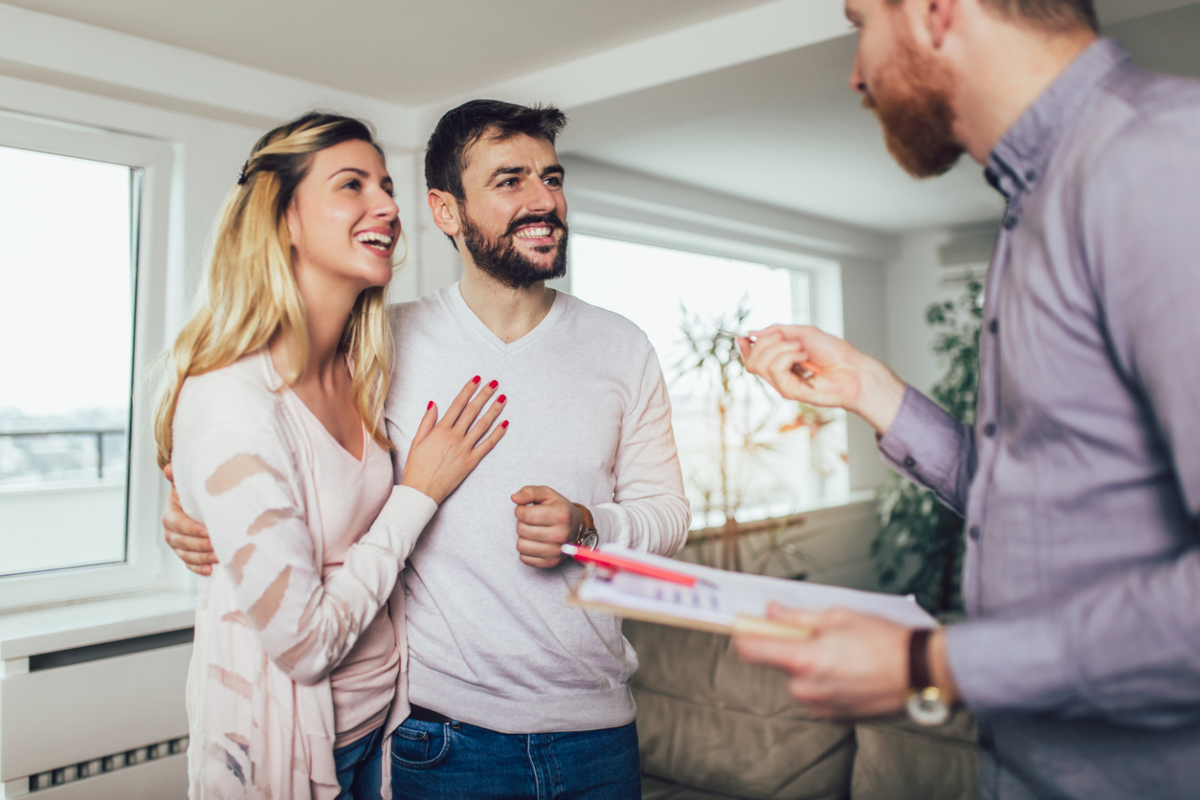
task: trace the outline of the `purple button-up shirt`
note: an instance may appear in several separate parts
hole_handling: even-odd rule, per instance
[[[986,283],[977,424],[962,426],[910,387],[899,415],[879,445],[887,460],[965,515],[968,534],[963,588],[969,621],[948,630],[948,660],[967,703],[981,717],[982,797],[1179,798],[1200,796],[1200,281],[1200,83],[1138,71],[1116,43],[1101,39],[1080,55],[1016,122],[992,152],[986,177],[1009,201]]]

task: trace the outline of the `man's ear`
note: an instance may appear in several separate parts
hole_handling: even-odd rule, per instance
[[[936,49],[940,49],[943,45],[947,32],[952,26],[957,10],[957,0],[929,0],[927,8],[927,19],[926,23],[932,46]]]
[[[435,225],[444,233],[453,238],[459,234],[461,229],[459,204],[456,198],[451,194],[442,190],[432,189],[428,191],[427,199]]]

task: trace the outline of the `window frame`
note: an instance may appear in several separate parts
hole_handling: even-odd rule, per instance
[[[570,214],[570,231],[574,234],[760,264],[806,274],[808,278],[807,308],[802,309],[798,299],[798,281],[791,280],[793,318],[797,320],[794,324],[809,324],[840,337],[844,336],[841,263],[832,259],[816,257],[741,240],[705,235],[681,228],[634,221],[597,213],[576,211]],[[804,505],[799,511],[842,506],[853,500],[853,489],[848,487],[847,495]],[[549,284],[570,294],[572,274],[570,268],[566,277]],[[740,522],[747,525],[768,518],[753,517]],[[846,446],[849,451],[849,431],[847,427]],[[692,530],[706,529],[702,526]],[[801,321],[801,314],[807,317]]]
[[[650,224],[589,212],[572,211],[569,218],[571,232],[576,234],[754,263],[806,273],[809,279],[808,322],[834,335],[844,336],[842,307],[841,264],[830,258],[821,258],[741,240],[699,234],[693,231],[657,224]],[[565,278],[550,284],[570,293],[571,289],[569,270]],[[795,286],[793,281],[793,313],[796,313]]]
[[[166,484],[157,468],[152,430],[153,398],[145,377],[166,343],[168,268],[172,191],[175,185],[176,152],[171,143],[149,137],[0,109],[0,146],[119,165],[140,171],[140,179],[134,179],[133,192],[138,211],[131,250],[134,279],[131,408],[128,432],[129,452],[126,503],[126,558],[122,562],[0,577],[0,612],[143,591],[163,585],[165,568],[159,533]]]

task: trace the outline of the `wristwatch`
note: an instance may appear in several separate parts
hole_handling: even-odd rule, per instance
[[[598,545],[598,534],[592,514],[586,507],[578,503],[573,503],[582,513],[583,521],[580,529],[575,532],[570,543],[582,547],[593,549]]]
[[[931,677],[928,662],[928,643],[933,631],[926,629],[912,631],[909,646],[909,692],[906,707],[909,717],[916,723],[923,726],[936,726],[944,724],[949,718],[950,710],[940,690],[934,683]]]

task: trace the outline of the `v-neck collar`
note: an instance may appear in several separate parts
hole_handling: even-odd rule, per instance
[[[285,382],[274,366],[268,346],[260,349],[261,362],[270,390],[289,398],[300,407],[300,412],[308,421],[311,427],[318,428],[324,435],[325,440],[343,455],[346,459],[364,469],[369,461],[369,451],[372,440],[367,431],[365,420],[360,420],[360,431],[362,451],[361,457],[357,457],[342,444],[307,405]]]
[[[545,333],[563,315],[567,302],[566,295],[556,290],[551,307],[543,319],[532,329],[520,338],[510,343],[506,343],[491,330],[470,308],[461,294],[460,281],[446,288],[444,296],[452,312],[470,330],[490,346],[506,356],[520,351],[540,339]]]

